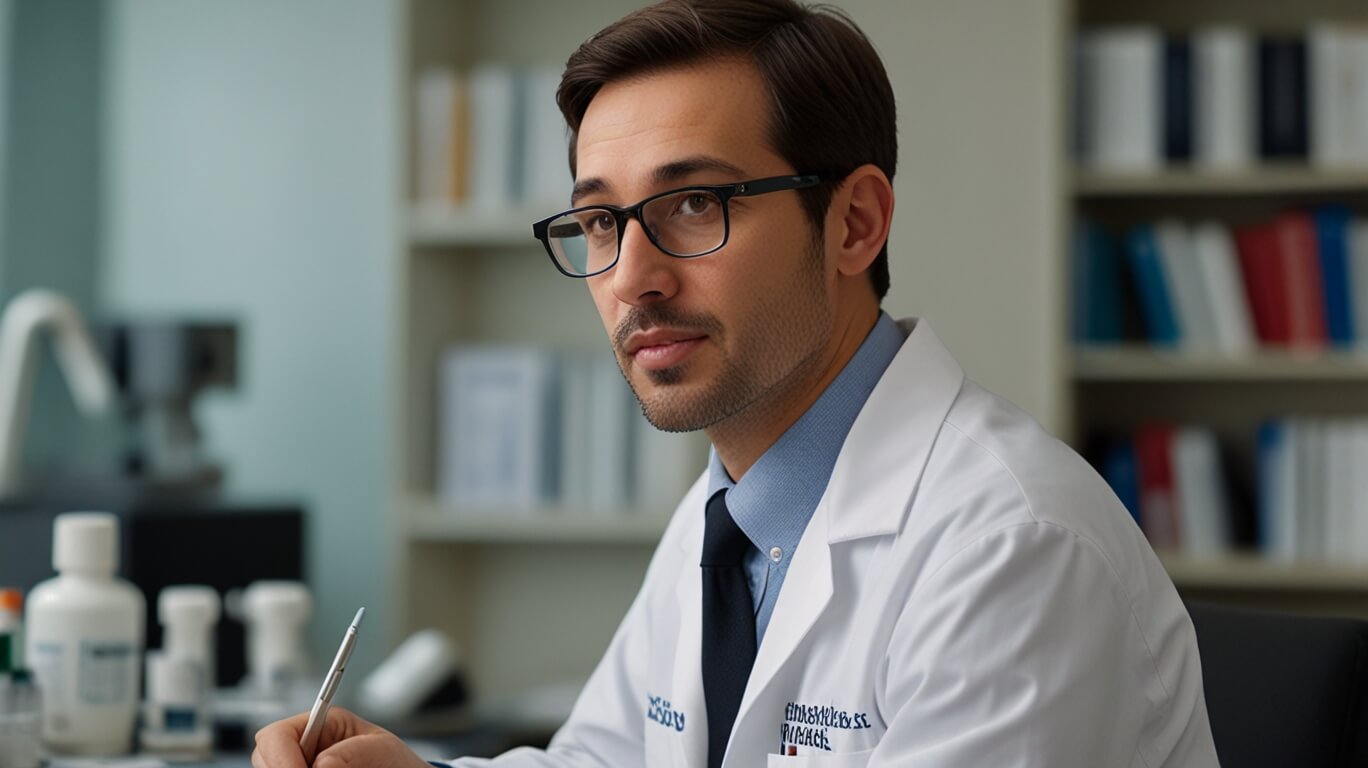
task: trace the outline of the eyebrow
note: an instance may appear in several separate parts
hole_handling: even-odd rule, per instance
[[[742,178],[746,172],[739,167],[719,158],[703,155],[699,155],[678,160],[659,166],[652,171],[650,177],[651,183],[656,186],[661,186],[703,171],[713,171],[737,178]],[[611,191],[612,185],[602,178],[592,177],[576,181],[571,197],[571,206],[576,205],[578,201],[587,195]]]

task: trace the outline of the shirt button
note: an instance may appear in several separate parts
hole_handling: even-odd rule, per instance
[[[779,562],[783,556],[783,552],[781,548],[776,546],[777,547],[772,547],[769,553],[770,559],[774,562]]]

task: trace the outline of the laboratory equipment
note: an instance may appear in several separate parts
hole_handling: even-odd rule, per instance
[[[12,495],[20,489],[22,481],[21,455],[33,380],[36,340],[43,329],[51,329],[58,362],[78,406],[87,414],[96,415],[107,411],[113,400],[113,385],[109,374],[74,304],[58,294],[44,290],[29,290],[20,294],[10,302],[0,320],[0,498]]]

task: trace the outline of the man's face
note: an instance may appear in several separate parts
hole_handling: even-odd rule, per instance
[[[674,258],[656,249],[634,219],[622,233],[620,260],[612,270],[586,280],[622,369],[649,420],[662,430],[683,431],[709,427],[752,408],[752,413],[778,413],[812,375],[832,333],[834,274],[825,264],[823,240],[805,217],[797,191],[785,191],[730,201],[730,237],[721,251],[693,259]],[[692,184],[722,184],[814,170],[791,167],[769,147],[765,137],[769,103],[760,78],[751,65],[733,60],[666,70],[602,87],[587,109],[578,134],[576,204],[630,205],[655,193]]]

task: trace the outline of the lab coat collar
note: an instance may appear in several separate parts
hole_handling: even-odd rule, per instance
[[[816,514],[826,517],[827,544],[895,533],[901,528],[907,509],[944,420],[963,385],[965,377],[962,369],[925,319],[908,318],[897,321],[908,337],[871,395],[853,425],[835,466],[823,501]]]

